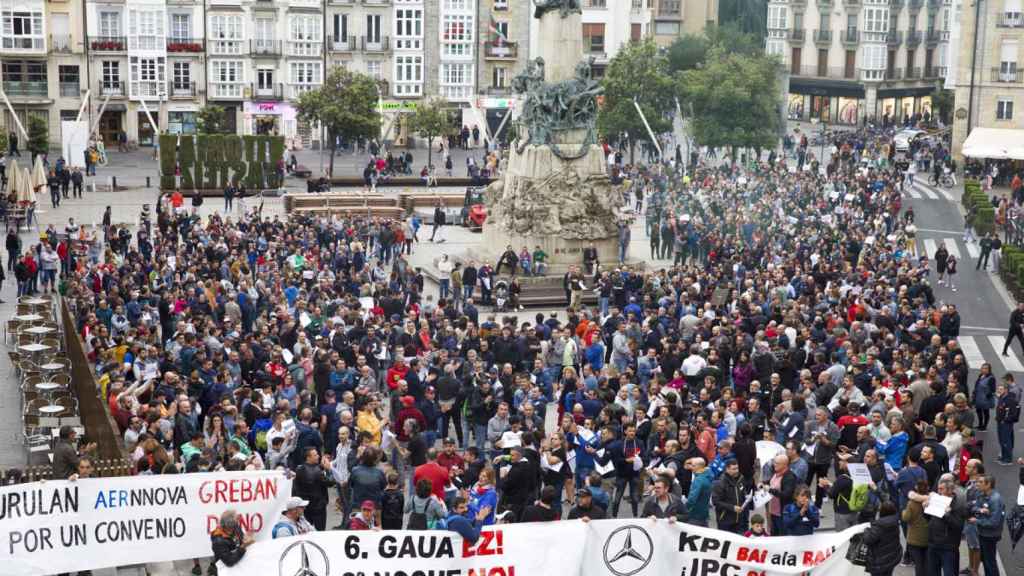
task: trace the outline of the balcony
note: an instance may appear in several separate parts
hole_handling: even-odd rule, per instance
[[[834,3],[834,0],[817,0],[817,6],[819,9],[831,9]]]
[[[1020,84],[1024,79],[1024,73],[1016,69],[1003,70],[997,67],[991,69],[991,82],[1002,83],[1007,83]]]
[[[48,98],[48,88],[46,80],[26,81],[5,81],[3,83],[3,89],[7,96],[31,99],[38,98]]]
[[[905,79],[911,80],[914,79],[922,79],[922,71],[921,67],[908,67],[906,70],[906,74]]]
[[[815,30],[813,34],[813,38],[815,43],[822,44],[831,44],[833,37],[832,30]]]
[[[210,82],[208,98],[218,100],[242,100],[246,95],[246,84],[239,82]]]
[[[98,87],[98,91],[101,98],[108,96],[112,98],[123,98],[126,94],[125,84],[123,81],[111,80],[100,80]]]
[[[235,39],[219,38],[208,40],[208,46],[209,54],[215,56],[239,56],[244,54],[244,40],[239,38]]]
[[[183,38],[168,38],[166,44],[166,49],[168,53],[178,54],[199,53],[203,52],[203,44],[201,39]]]
[[[88,38],[88,44],[90,51],[97,52],[111,53],[120,52],[125,52],[127,48],[127,38],[124,36],[92,36]]]
[[[387,6],[391,5],[391,0],[362,0],[362,4],[366,6]]]
[[[257,57],[279,57],[282,53],[282,44],[280,40],[259,39],[249,40],[250,54]]]
[[[502,87],[494,86],[490,86],[485,89],[483,93],[488,96],[499,97],[507,97],[512,95],[512,91],[511,88],[506,86]]]
[[[1016,12],[1001,12],[997,15],[996,26],[1002,28],[1019,28],[1024,27],[1024,13]]]
[[[884,79],[888,81],[900,80],[903,75],[903,68],[890,68],[885,71]]]
[[[792,41],[796,42],[803,43],[805,39],[806,33],[805,29],[790,29],[788,32],[788,38]]]
[[[854,45],[858,43],[860,38],[858,30],[854,28],[850,28],[841,32],[841,43],[849,45]]]
[[[485,59],[513,59],[517,58],[517,43],[513,42],[505,42],[497,43],[489,41],[485,43],[484,52]]]
[[[190,99],[196,97],[196,83],[192,82],[170,81],[168,88],[168,92],[171,98]]]
[[[130,95],[132,99],[145,100],[157,100],[167,97],[168,93],[168,84],[165,82],[153,80],[147,81],[132,81]]]
[[[909,30],[906,35],[906,43],[908,48],[915,47],[920,44],[922,39],[922,35],[921,31],[913,30]]]
[[[921,9],[924,3],[924,0],[908,0],[909,9],[913,12],[918,11]]]
[[[681,0],[660,0],[657,5],[657,18],[672,18],[677,19],[681,17]]]
[[[72,45],[71,36],[68,34],[61,34],[59,35],[50,35],[49,42],[49,51],[52,53],[65,53],[69,54],[72,53]]]
[[[81,94],[81,90],[79,82],[75,81],[76,82],[61,82],[58,84],[60,97],[73,98],[78,98]]]
[[[355,51],[357,43],[356,36],[345,36],[338,38],[330,36],[328,38],[328,51],[338,53],[351,52]]]
[[[369,53],[385,53],[390,51],[390,36],[375,37],[363,36],[361,40],[361,46],[363,51]]]
[[[831,67],[815,65],[802,65],[804,66],[791,67],[790,72],[792,76],[840,79],[856,79],[856,70],[852,69],[848,70],[844,67]]]
[[[313,90],[320,88],[320,85],[302,84],[288,84],[288,97],[293,100],[297,100],[304,94]]]
[[[889,3],[891,13],[899,13],[904,8],[905,4],[905,0],[890,0]]]
[[[949,37],[949,32],[942,30],[929,30],[926,32],[925,39],[926,43],[931,44],[936,44],[942,42],[948,41]]]
[[[284,89],[282,83],[273,83],[269,85],[260,86],[254,83],[250,87],[252,94],[252,98],[257,101],[278,101],[283,100]]]
[[[861,4],[860,0],[843,0],[843,2],[844,6],[853,7],[857,7]]]
[[[943,0],[928,0],[928,6],[929,10],[938,10],[943,4]]]
[[[940,67],[932,66],[930,67],[926,66],[924,69],[923,78],[928,79],[934,79],[943,78],[946,74],[946,67]]]
[[[583,8],[590,9],[606,9],[608,0],[584,0],[582,4],[583,4]]]
[[[328,0],[328,5],[345,5],[349,6],[353,5],[358,4],[358,0]]]
[[[902,44],[903,40],[903,31],[889,31],[886,35],[886,43],[891,47],[897,47]]]

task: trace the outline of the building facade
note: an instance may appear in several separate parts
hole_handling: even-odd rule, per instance
[[[932,113],[931,94],[947,75],[951,22],[954,12],[950,0],[771,0],[768,5],[766,51],[783,59],[788,78],[784,85],[787,117],[792,120],[808,120],[853,125],[869,122],[900,122],[917,114],[924,116]]]
[[[1024,10],[1021,0],[993,0],[981,4],[978,15],[973,4],[964,1],[961,13],[959,54],[956,60],[955,93],[952,147],[954,155],[960,157],[962,146],[971,129],[979,127],[989,128],[1024,129],[1024,116],[1015,110],[1017,101],[1024,105],[1024,71],[1020,70],[1021,49],[1024,44]],[[977,39],[973,36],[977,25]]]

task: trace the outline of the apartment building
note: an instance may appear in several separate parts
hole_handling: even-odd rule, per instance
[[[961,13],[959,52],[956,62],[955,97],[952,146],[954,155],[959,156],[965,140],[975,128],[990,128],[1016,130],[1024,129],[1024,115],[1015,109],[1018,102],[1024,104],[1024,72],[1018,63],[1022,56],[1021,48],[1024,43],[1024,8],[1021,0],[993,0],[981,3],[979,14],[974,4],[964,1]],[[1012,140],[1008,144],[1016,146],[1024,132],[1000,132],[1001,137]],[[1006,142],[990,142],[1001,147]],[[977,37],[975,46],[975,28]]]
[[[788,76],[783,88],[790,120],[816,119],[823,122],[853,125],[866,122],[901,121],[908,116],[932,113],[931,94],[946,76],[953,12],[951,0],[769,0],[768,9],[766,52],[777,55],[784,61]]]

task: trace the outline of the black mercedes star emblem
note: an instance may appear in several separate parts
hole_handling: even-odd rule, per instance
[[[279,576],[330,576],[328,556],[324,549],[315,543],[308,541],[302,540],[294,543],[285,548],[279,561]],[[299,566],[295,565],[297,560]],[[313,553],[312,559],[310,553]]]
[[[627,525],[614,530],[607,538],[603,551],[603,558],[607,568],[617,576],[631,576],[643,570],[649,563],[653,555],[653,543],[647,531],[637,525]]]

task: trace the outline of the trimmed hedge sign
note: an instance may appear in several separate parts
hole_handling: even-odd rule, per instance
[[[176,188],[176,169],[180,169],[180,188],[184,191],[210,189],[221,189],[234,181],[242,183],[250,190],[275,189],[282,185],[281,176],[278,172],[278,164],[284,157],[285,145],[283,136],[247,136],[212,134],[191,135],[161,134],[160,139],[161,189],[172,190]]]

